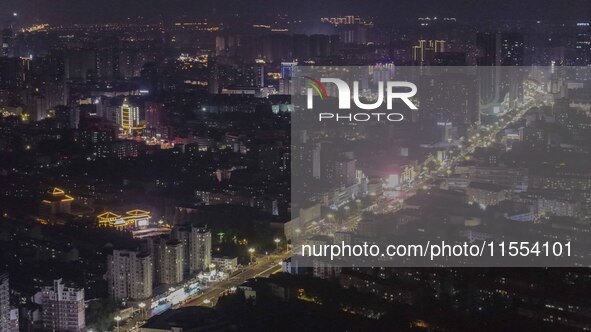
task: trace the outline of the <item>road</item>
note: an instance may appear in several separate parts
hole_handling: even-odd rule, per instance
[[[220,296],[227,292],[233,287],[239,286],[249,279],[257,277],[267,277],[276,272],[280,271],[281,267],[280,265],[283,260],[289,257],[292,253],[285,253],[281,254],[275,254],[258,257],[258,260],[254,263],[244,268],[229,278],[225,280],[212,284],[202,293],[198,295],[191,300],[181,305],[182,307],[191,306],[214,306]]]
[[[423,189],[429,186],[436,177],[444,177],[452,173],[453,168],[466,157],[474,152],[476,148],[489,146],[496,141],[497,135],[508,126],[514,122],[519,120],[533,107],[539,107],[545,104],[539,101],[542,97],[540,92],[536,90],[535,86],[531,87],[531,83],[525,86],[529,89],[525,94],[527,101],[503,114],[495,123],[484,126],[476,133],[470,137],[461,145],[448,149],[449,158],[436,169],[431,172],[426,173],[422,178],[418,179],[403,189],[407,197],[414,195],[419,189]],[[356,214],[351,216],[343,223],[342,230],[352,231],[356,229],[358,222],[362,219],[360,214]],[[401,203],[391,207],[385,206],[379,209],[379,213],[391,213],[401,208]],[[423,170],[432,157],[417,165],[419,170]]]

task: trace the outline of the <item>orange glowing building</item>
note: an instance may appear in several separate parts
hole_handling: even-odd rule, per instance
[[[151,218],[151,212],[137,209],[125,212],[122,216],[113,212],[106,212],[96,216],[100,227],[113,227],[119,230],[134,228],[139,229],[147,227]]]
[[[60,214],[71,214],[71,204],[75,199],[71,196],[66,194],[64,190],[56,187],[49,191],[45,196],[41,203],[40,210],[40,215],[42,219],[46,221],[51,219],[53,215],[54,216]]]

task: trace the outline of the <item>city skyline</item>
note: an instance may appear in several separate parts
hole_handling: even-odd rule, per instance
[[[380,1],[174,1],[0,0],[0,331],[118,331],[236,330],[473,331],[566,331],[591,329],[591,306],[586,296],[591,290],[591,71],[591,1]]]
[[[452,16],[465,20],[500,19],[525,20],[549,20],[554,21],[587,19],[591,10],[591,4],[586,0],[576,0],[564,7],[560,2],[551,0],[510,2],[489,0],[476,2],[461,0],[445,1],[425,0],[404,3],[384,2],[374,2],[371,6],[366,3],[354,1],[294,2],[286,1],[264,1],[260,0],[245,2],[233,0],[220,1],[199,1],[177,0],[172,2],[159,0],[140,1],[127,1],[103,0],[99,2],[86,0],[73,2],[65,0],[42,1],[34,0],[19,1],[13,0],[2,0],[0,16],[4,20],[14,19],[13,12],[31,24],[37,22],[98,23],[117,22],[122,23],[134,20],[155,22],[179,18],[199,18],[206,17],[230,18],[235,15],[238,20],[258,18],[271,18],[277,14],[286,14],[295,18],[311,19],[327,15],[357,15],[370,16],[382,23],[391,23],[390,18],[409,20],[415,17]]]

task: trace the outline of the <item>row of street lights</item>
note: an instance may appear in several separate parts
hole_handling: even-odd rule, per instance
[[[114,317],[114,319],[116,323],[116,331],[119,332],[120,332],[120,322],[122,321],[122,317],[118,315]],[[145,310],[146,304],[143,302],[142,302],[138,304],[138,306],[140,310],[140,314],[142,315],[142,320],[145,316]],[[90,332],[92,332],[92,330],[87,331]]]

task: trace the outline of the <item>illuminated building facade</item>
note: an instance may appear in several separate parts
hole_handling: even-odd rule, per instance
[[[420,63],[423,63],[428,60],[432,58],[435,53],[445,52],[445,40],[419,40],[417,45],[412,47],[412,53],[413,61]]]
[[[7,272],[0,274],[0,330],[4,331],[8,323],[9,305],[9,281]]]
[[[55,216],[59,214],[71,214],[71,204],[75,199],[71,196],[66,194],[64,190],[56,187],[47,193],[44,199],[42,200],[40,208],[40,214],[41,220],[47,222],[51,220]]]
[[[9,324],[10,320],[10,304],[9,299],[10,295],[9,288],[9,278],[7,273],[0,273],[0,331],[8,331]]]
[[[53,287],[45,287],[41,293],[42,319],[44,328],[51,331],[85,331],[85,301],[84,289],[80,288],[70,288],[65,286],[61,279],[54,281]]]
[[[113,212],[106,212],[96,216],[100,227],[113,227],[119,230],[122,230],[132,228],[144,228],[148,226],[151,218],[151,212],[137,209],[128,211],[123,215],[120,215]]]
[[[140,123],[140,116],[139,107],[131,104],[127,98],[125,98],[122,105],[120,110],[119,123],[122,130],[131,135],[135,131],[141,130],[146,127]]]

